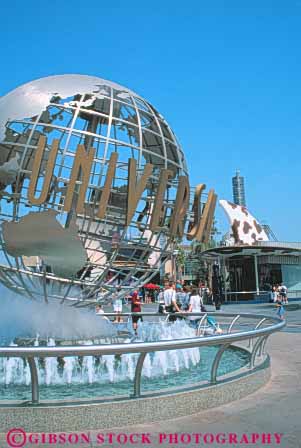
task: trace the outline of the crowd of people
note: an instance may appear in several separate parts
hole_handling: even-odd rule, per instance
[[[277,285],[272,286],[271,292],[271,296],[270,301],[275,303],[280,300],[284,304],[288,304],[287,289],[287,287],[282,283]]]
[[[213,303],[210,291],[204,284],[200,283],[198,287],[188,286],[183,286],[179,283],[170,282],[166,282],[164,287],[157,291],[152,291],[151,299],[158,304],[158,312],[162,314],[167,314],[169,322],[173,322],[180,318],[187,318],[191,326],[197,329],[202,316],[185,316],[186,313],[199,313],[206,311],[205,304]],[[116,291],[116,298],[113,297],[112,302],[113,309],[115,316],[114,322],[118,323],[122,322],[122,313],[124,304],[129,304],[131,308],[133,328],[134,332],[137,333],[138,322],[143,320],[142,316],[137,315],[134,313],[141,313],[143,303],[150,303],[149,294],[142,295],[142,291],[135,291],[123,299],[117,294],[121,291]],[[215,324],[214,320],[208,325],[212,327],[212,333],[220,333],[219,327]],[[101,306],[97,305],[96,314],[103,314],[103,310]],[[181,316],[176,315],[177,311],[185,314]]]
[[[210,290],[200,283],[199,287],[182,286],[179,284],[175,285],[173,282],[169,282],[165,287],[165,288],[159,295],[159,313],[169,313],[169,321],[174,321],[179,317],[174,313],[179,312],[185,313],[180,318],[185,318],[186,313],[198,313],[206,312],[204,301],[207,303],[210,296]],[[206,321],[209,327],[207,331],[211,334],[219,334],[222,332],[216,321],[212,318],[207,318]],[[187,317],[192,327],[196,329],[196,334],[198,334],[198,329],[202,316],[202,315],[188,316]]]
[[[143,320],[142,316],[135,313],[142,313],[142,304],[154,303],[158,303],[158,312],[161,314],[167,314],[170,322],[180,319],[186,318],[189,322],[191,326],[197,329],[202,316],[192,316],[185,313],[201,313],[206,312],[205,304],[215,305],[216,309],[220,309],[220,302],[218,307],[213,293],[204,283],[200,283],[198,286],[184,285],[170,281],[165,283],[164,288],[156,289],[149,291],[143,289],[137,290],[123,298],[120,297],[120,289],[116,288],[116,293],[112,300],[113,311],[115,315],[114,323],[118,323],[122,322],[123,305],[125,304],[131,307],[133,330],[137,335],[138,322]],[[285,310],[283,305],[288,304],[287,287],[283,283],[272,286],[270,296],[270,301],[276,304],[278,317],[284,319]],[[213,334],[217,334],[221,332],[219,327],[212,318],[207,318],[207,323],[211,329]],[[104,313],[101,305],[97,305],[96,313],[100,315]],[[181,317],[175,313],[182,313]]]

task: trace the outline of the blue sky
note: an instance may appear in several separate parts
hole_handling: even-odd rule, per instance
[[[172,0],[146,2],[130,1],[104,3],[98,0],[51,2],[10,0],[1,4],[1,26],[0,31],[1,69],[0,96],[26,81],[53,74],[76,73],[95,75],[123,84],[149,100],[165,117],[179,138],[187,157],[192,185],[202,182],[215,188],[220,198],[232,199],[231,178],[237,167],[246,178],[247,205],[251,212],[262,221],[269,223],[280,240],[300,241],[301,213],[300,199],[301,145],[301,25],[301,1],[233,1],[188,1],[184,3]],[[224,231],[228,225],[220,210],[216,215],[220,226]]]

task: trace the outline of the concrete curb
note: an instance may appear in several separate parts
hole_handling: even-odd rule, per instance
[[[271,373],[269,356],[253,373],[239,375],[234,379],[222,381],[215,385],[207,387],[201,386],[196,388],[175,393],[171,393],[145,397],[137,399],[127,399],[115,401],[97,403],[93,402],[83,404],[49,405],[44,405],[28,407],[15,407],[9,406],[0,408],[0,433],[6,433],[12,428],[21,428],[28,432],[54,432],[65,431],[65,432],[115,428],[135,424],[149,423],[195,414],[201,411],[225,404],[242,398],[256,391],[269,381]]]

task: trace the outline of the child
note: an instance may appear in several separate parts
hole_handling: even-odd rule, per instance
[[[209,330],[212,330],[208,332],[215,335],[216,335],[224,333],[223,332],[221,328],[220,328],[218,323],[217,323],[213,317],[208,316],[207,318],[207,322],[210,327]]]
[[[277,316],[282,320],[284,319],[284,315],[285,311],[283,305],[283,304],[280,298],[278,298],[276,303],[277,311]]]

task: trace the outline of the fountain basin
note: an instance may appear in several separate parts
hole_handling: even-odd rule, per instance
[[[8,401],[2,401],[0,409],[0,432],[6,432],[13,427],[21,427],[27,432],[45,432],[101,430],[136,424],[148,423],[186,416],[240,399],[256,391],[266,384],[270,378],[270,361],[267,355],[262,363],[250,373],[247,368],[237,369],[235,376],[231,374],[224,375],[216,385],[210,385],[206,382],[197,383],[181,388],[175,387],[151,393],[144,393],[141,398],[127,398],[119,396],[113,398],[71,400],[49,401],[41,401],[38,406],[27,405],[21,402],[13,404]]]
[[[32,401],[22,401],[2,400],[0,410],[0,432],[9,430],[13,426],[22,427],[27,431],[35,432],[52,431],[82,431],[91,429],[105,429],[133,424],[152,422],[191,414],[241,398],[255,391],[265,384],[270,378],[270,358],[265,352],[265,344],[268,337],[285,326],[285,322],[273,317],[261,315],[244,314],[238,315],[219,313],[217,318],[223,320],[224,334],[210,337],[195,337],[195,333],[184,336],[187,328],[183,327],[184,334],[178,338],[163,332],[163,340],[156,341],[153,332],[147,341],[117,344],[51,347],[0,347],[1,356],[10,359],[16,356],[26,358],[30,362],[32,385]],[[97,394],[91,375],[89,384],[73,384],[83,390],[91,387],[94,395],[92,400],[86,390],[83,398],[70,398],[72,394],[59,400],[51,400],[47,394],[47,401],[39,399],[38,373],[31,360],[42,358],[44,362],[51,360],[52,367],[57,357],[77,357],[86,358],[85,367],[93,365],[93,357],[123,357],[138,356],[133,380],[133,369],[128,369],[129,376],[125,380],[120,376],[114,393],[107,399],[104,384],[100,384],[102,395]],[[173,363],[170,358],[166,364],[172,371],[155,372],[153,368],[158,365],[154,359],[161,359],[160,353],[168,357],[168,352],[172,352]],[[211,361],[210,378],[202,377],[202,358]],[[223,370],[223,365],[234,352],[242,364],[234,366],[233,360],[227,364],[232,368]],[[190,365],[185,365],[185,357],[180,354],[190,353]],[[234,329],[239,319],[244,319],[242,329]],[[58,390],[59,384],[47,383],[46,388],[50,391],[49,386],[55,386],[54,390]],[[151,361],[151,370],[147,359],[155,352],[155,357]],[[173,324],[169,327],[178,332],[177,324]],[[114,371],[117,375],[121,374],[117,367]],[[185,382],[185,368],[189,373]],[[76,396],[75,390],[69,389],[72,393]],[[155,374],[149,377],[150,370]],[[131,395],[125,398],[124,393]],[[204,357],[205,350],[209,350]],[[162,336],[162,327],[159,332]]]
[[[41,400],[61,400],[82,398],[86,399],[112,397],[124,395],[124,391],[132,391],[136,364],[138,358],[137,354],[125,355],[96,357],[68,358],[64,359],[50,358],[43,363],[39,360],[39,373],[40,395]],[[172,388],[210,381],[211,366],[219,348],[214,346],[183,350],[151,353],[147,355],[142,372],[141,393],[158,392],[165,388]],[[30,386],[30,378],[28,374],[28,367],[25,360],[12,357],[9,361],[0,358],[0,400],[29,401],[31,397]],[[250,359],[249,353],[242,349],[231,347],[224,353],[217,373],[221,376],[232,373],[246,366]],[[14,361],[14,376],[8,376],[3,364]],[[68,370],[69,366],[73,367],[72,376]],[[61,366],[65,361],[65,367]]]

